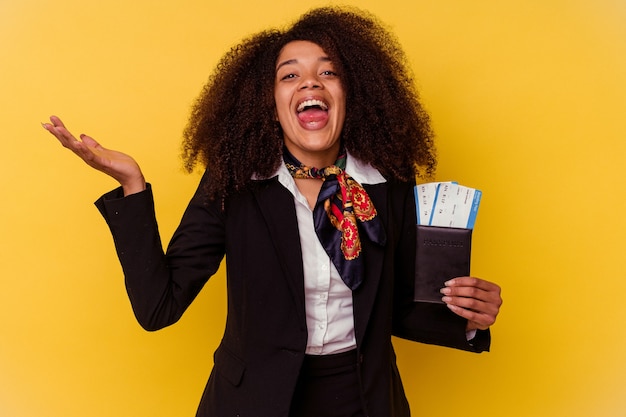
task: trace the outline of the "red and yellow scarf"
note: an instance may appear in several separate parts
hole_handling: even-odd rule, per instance
[[[370,240],[380,245],[384,245],[386,240],[384,229],[371,200],[364,188],[344,171],[346,165],[347,153],[342,150],[337,160],[333,165],[322,168],[309,167],[302,164],[285,148],[283,154],[285,164],[292,177],[301,179],[312,178],[318,178],[324,181],[317,200],[313,213],[315,231],[322,245],[337,269],[344,283],[354,291],[362,284],[364,273],[361,242],[359,230],[363,231]]]

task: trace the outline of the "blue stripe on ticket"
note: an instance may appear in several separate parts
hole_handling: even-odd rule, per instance
[[[471,208],[466,228],[471,229],[473,229],[475,224],[478,211],[482,195],[482,192],[479,190],[475,190]]]
[[[462,228],[473,229],[475,224],[482,195],[482,191],[460,185],[456,182],[433,182],[429,183],[419,184],[414,187],[414,194],[416,209],[416,223],[419,225]]]

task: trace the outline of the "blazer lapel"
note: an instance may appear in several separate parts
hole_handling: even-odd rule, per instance
[[[300,320],[306,323],[304,292],[304,278],[301,247],[293,196],[274,179],[258,181],[252,190],[266,224],[282,266],[283,272],[293,297]],[[365,275],[363,285],[353,293],[355,324],[355,334],[358,346],[363,339],[370,317],[382,277],[386,247],[381,247],[365,238],[362,242],[365,259]],[[388,227],[387,193],[388,185],[383,183],[375,185],[363,185],[375,206],[390,239]]]
[[[296,303],[296,308],[301,320],[305,322],[304,278],[301,247],[294,202],[291,193],[279,184],[277,179],[260,180],[252,190],[264,218],[278,257],[289,287],[293,295],[293,299]]]
[[[365,275],[363,285],[353,293],[355,324],[355,334],[358,346],[360,345],[366,330],[378,291],[382,275],[386,247],[382,247],[372,242],[365,238],[362,241],[365,264]],[[375,185],[363,185],[373,202],[378,214],[381,218],[387,234],[387,245],[391,244],[388,227],[387,195],[388,185],[385,183]]]

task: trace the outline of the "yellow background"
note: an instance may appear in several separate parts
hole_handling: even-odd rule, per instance
[[[415,416],[610,417],[626,416],[626,322],[624,265],[626,226],[626,2],[620,0],[480,1],[450,0],[354,0],[389,23],[406,49],[439,139],[439,180],[455,180],[485,191],[474,237],[473,274],[501,283],[505,304],[493,331],[492,353],[477,355],[396,340],[401,370]],[[0,415],[4,417],[165,417],[194,415],[224,325],[225,291],[222,273],[212,279],[179,324],[154,334],[141,331],[131,312],[108,229],[91,202],[116,184],[90,169],[56,143],[39,125],[51,114],[59,114],[75,133],[86,133],[137,158],[155,189],[158,216],[164,241],[168,241],[200,176],[183,174],[178,156],[180,136],[191,104],[217,60],[234,42],[257,30],[286,23],[320,2],[208,0],[151,1],[0,0],[0,196]]]

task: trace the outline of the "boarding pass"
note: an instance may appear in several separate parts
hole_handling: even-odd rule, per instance
[[[482,195],[481,191],[476,189],[463,186],[455,182],[434,182],[416,185],[414,190],[416,206],[417,220],[417,224],[421,225],[473,229]]]

